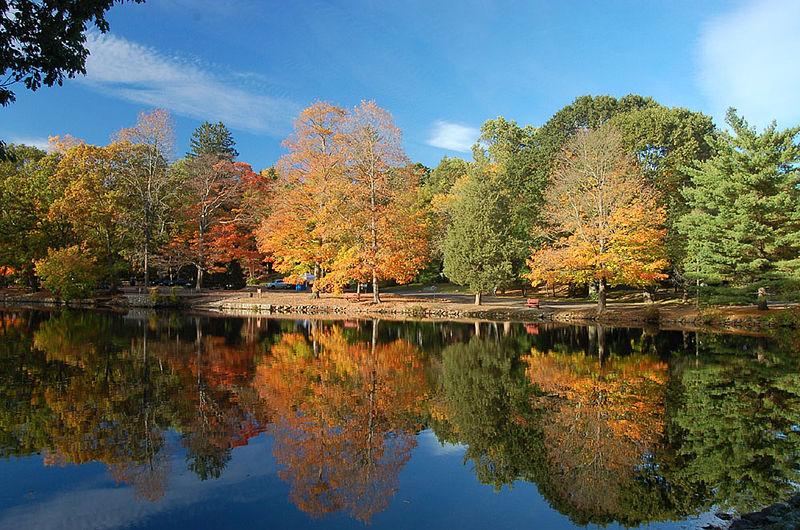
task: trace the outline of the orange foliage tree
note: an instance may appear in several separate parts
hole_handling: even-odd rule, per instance
[[[302,274],[312,273],[315,277],[313,292],[316,298],[324,282],[321,278],[322,269],[330,274],[334,271],[336,248],[333,244],[337,216],[336,187],[344,184],[343,121],[346,113],[339,107],[323,102],[318,102],[301,112],[295,123],[295,132],[282,143],[289,151],[277,164],[277,179],[273,182],[267,216],[257,231],[258,247],[265,253],[275,269],[287,275],[290,280],[298,280]]]
[[[601,129],[582,131],[568,143],[557,160],[558,164],[545,198],[543,217],[548,224],[541,234],[549,240],[541,249],[534,251],[528,262],[531,271],[528,277],[534,285],[544,282],[599,282],[598,312],[605,310],[606,285],[625,284],[644,287],[667,277],[662,271],[667,267],[664,239],[665,209],[659,205],[657,195],[632,157],[623,148],[619,132],[608,126]]]
[[[194,265],[197,270],[196,289],[201,289],[204,272],[217,270],[217,263],[232,261],[242,256],[232,251],[239,245],[252,245],[247,228],[242,234],[236,234],[237,229],[228,230],[220,229],[219,225],[229,225],[238,223],[244,188],[260,178],[247,163],[235,162],[210,155],[203,155],[185,161],[187,201],[182,211],[183,225],[176,237],[162,249],[162,253],[178,263]],[[238,236],[231,240],[230,235]]]
[[[408,283],[428,259],[429,228],[424,213],[416,204],[419,176],[410,166],[402,148],[401,135],[388,112],[369,102],[365,102],[349,112],[328,103],[316,103],[302,112],[295,125],[295,132],[284,144],[290,151],[277,165],[279,177],[275,183],[268,217],[259,229],[259,246],[273,262],[275,268],[296,281],[304,273],[313,272],[315,277],[314,296],[323,288],[338,290],[351,280],[372,281],[375,303],[380,301],[377,281],[388,278]]]
[[[394,279],[401,283],[408,283],[428,260],[428,229],[423,209],[414,207],[420,176],[411,168],[402,146],[402,133],[396,126],[390,113],[376,105],[374,101],[362,101],[361,105],[353,109],[348,118],[345,136],[349,166],[347,193],[342,205],[347,209],[348,230],[347,239],[357,254],[357,262],[362,263],[360,269],[368,271],[373,288],[373,302],[380,302],[378,281],[382,279]]]

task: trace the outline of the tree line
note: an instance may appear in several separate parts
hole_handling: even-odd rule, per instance
[[[445,157],[435,169],[412,163],[404,152],[401,133],[389,112],[368,101],[350,109],[319,101],[302,111],[284,145],[287,151],[274,166],[258,173],[238,158],[233,137],[224,124],[203,123],[192,135],[189,153],[176,160],[172,122],[166,110],[143,112],[135,126],[120,130],[106,147],[91,146],[70,137],[53,139],[49,154],[32,147],[11,145],[0,175],[0,275],[35,288],[40,282],[63,297],[86,296],[99,285],[114,287],[123,276],[139,275],[147,286],[152,271],[164,275],[190,267],[196,288],[202,288],[204,273],[238,268],[255,280],[270,267],[295,283],[314,277],[314,294],[370,283],[377,303],[382,282],[434,281],[445,277],[474,291],[479,305],[482,293],[513,288],[567,286],[570,293],[595,292],[602,311],[608,287],[624,285],[652,292],[660,285],[683,290],[685,298],[702,283],[765,302],[767,294],[796,291],[800,249],[799,127],[779,130],[774,123],[759,133],[731,108],[723,131],[702,113],[664,106],[645,96],[580,96],[539,127],[523,126],[500,117],[484,123],[471,160]]]
[[[124,278],[139,274],[147,287],[152,270],[172,276],[183,267],[192,266],[197,290],[202,288],[204,273],[222,270],[233,261],[253,277],[263,268],[263,255],[258,252],[252,232],[264,201],[269,173],[256,174],[248,164],[238,161],[231,132],[222,124],[203,123],[193,134],[189,153],[179,159],[174,159],[174,123],[168,112],[159,109],[140,113],[136,126],[119,130],[108,146],[94,146],[69,136],[51,138],[49,153],[34,147],[11,144],[7,150],[11,157],[2,164],[0,235],[0,261],[4,280],[10,273],[16,281],[36,290],[40,283],[64,299],[91,295],[100,285],[113,289]]]

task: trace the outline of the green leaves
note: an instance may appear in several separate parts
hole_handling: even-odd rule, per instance
[[[0,106],[6,106],[15,100],[15,93],[8,87],[20,81],[33,92],[42,86],[61,85],[64,77],[73,78],[77,73],[85,74],[85,61],[89,53],[85,46],[87,25],[92,21],[100,32],[104,33],[110,29],[104,13],[116,3],[121,3],[125,0],[72,0],[68,2],[61,0],[8,0],[1,3],[0,20],[0,71],[4,80],[0,83]],[[145,0],[133,0],[139,4]]]
[[[517,279],[516,271],[526,252],[526,245],[514,236],[514,225],[511,221],[512,203],[506,191],[499,183],[494,173],[496,168],[493,164],[483,164],[473,168],[471,178],[459,191],[450,209],[452,221],[446,232],[443,243],[445,275],[456,283],[467,285],[476,292],[484,292],[494,288],[507,287]]]
[[[712,158],[683,170],[692,183],[682,190],[689,210],[677,223],[680,231],[687,237],[687,253],[694,258],[685,263],[686,273],[711,283],[725,282],[734,285],[744,285],[758,280],[794,277],[799,273],[797,258],[800,253],[800,173],[797,168],[800,158],[800,147],[794,142],[800,128],[777,131],[774,123],[760,135],[730,108],[726,119],[734,134],[723,132],[715,137],[707,137],[716,153]]]
[[[187,158],[192,158],[201,157],[205,155],[211,155],[232,161],[239,155],[235,148],[235,142],[229,129],[221,122],[213,124],[206,121],[197,128],[192,134],[190,141],[190,151],[186,153]]]

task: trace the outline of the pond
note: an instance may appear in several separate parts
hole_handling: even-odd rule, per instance
[[[526,324],[239,318],[153,314],[3,310],[0,321],[0,528],[161,528],[165,527],[376,528],[483,528],[493,525],[563,528],[582,526],[685,528],[715,522],[715,511],[748,511],[789,498],[800,484],[800,338],[765,338],[648,330]]]

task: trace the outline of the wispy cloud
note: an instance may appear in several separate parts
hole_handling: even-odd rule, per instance
[[[266,94],[232,83],[221,75],[197,63],[180,57],[168,56],[154,49],[113,35],[93,32],[88,35],[87,46],[91,53],[87,60],[87,75],[80,81],[98,91],[148,106],[168,108],[179,115],[224,122],[232,128],[281,136],[291,127],[291,118],[298,112],[298,106],[286,98]],[[240,74],[229,74],[230,79]]]
[[[7,143],[11,144],[32,146],[49,152],[49,137],[12,137],[7,139],[6,138]]]
[[[711,21],[703,29],[699,44],[700,83],[712,105],[715,117],[720,118],[728,106],[734,106],[750,122],[763,127],[774,119],[782,126],[796,125],[800,120],[800,70],[797,66],[797,51],[800,47],[800,3],[795,0],[757,0]]]
[[[478,138],[480,131],[473,127],[439,120],[434,123],[432,133],[426,144],[434,147],[461,152],[469,152],[472,146]]]

